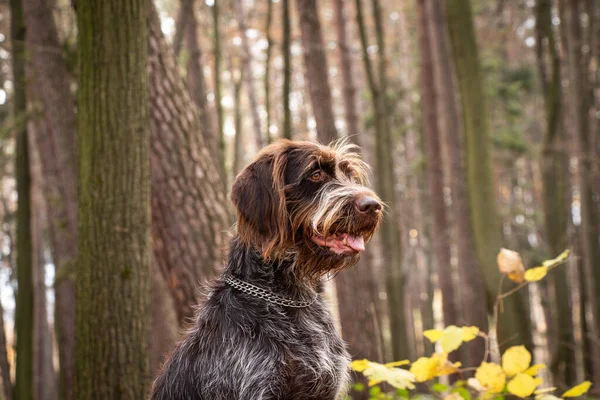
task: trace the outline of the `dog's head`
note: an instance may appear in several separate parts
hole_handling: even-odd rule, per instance
[[[281,140],[264,148],[257,156],[237,177],[232,187],[231,198],[237,210],[237,232],[242,242],[257,249],[265,259],[296,257],[295,272],[303,277],[317,278],[326,273],[337,271],[354,264],[380,224],[382,217],[382,202],[372,190],[365,186],[367,166],[354,151],[356,147],[342,142],[329,147],[312,142]]]

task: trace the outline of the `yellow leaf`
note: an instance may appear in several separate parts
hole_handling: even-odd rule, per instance
[[[438,368],[437,376],[449,375],[458,372],[462,364],[460,362],[452,363],[445,359],[444,360],[444,361]]]
[[[524,277],[526,281],[533,282],[539,281],[545,277],[548,271],[548,267],[544,266],[539,266],[541,267],[537,267],[529,269],[525,272]]]
[[[541,383],[541,379],[535,379],[527,374],[519,373],[508,383],[507,388],[510,393],[522,398],[530,396],[535,390],[537,386]]]
[[[464,342],[468,342],[474,339],[478,336],[479,330],[479,328],[475,326],[468,326],[470,327],[464,326],[466,327],[462,327],[463,336],[463,340]]]
[[[433,343],[437,341],[442,337],[443,333],[443,331],[435,329],[430,329],[432,330],[427,330],[423,333],[425,337],[431,341]]]
[[[408,360],[404,360],[400,361],[397,361],[384,364],[387,367],[397,367],[410,364],[410,361]]]
[[[368,382],[368,386],[373,386],[378,384],[382,382],[382,380],[380,379],[370,379]]]
[[[542,265],[546,267],[551,267],[563,261],[568,258],[570,252],[571,251],[567,249],[557,257],[553,259],[544,261]]]
[[[570,389],[561,396],[562,397],[576,397],[580,396],[584,394],[588,391],[592,384],[590,381],[584,381],[584,382]]]
[[[536,400],[560,400],[562,399],[553,395],[544,393],[536,396]],[[553,388],[551,389],[555,389],[557,388]]]
[[[556,390],[556,387],[549,387],[547,388],[543,388],[537,389],[533,394],[540,395],[546,394],[552,392]]]
[[[535,364],[527,369],[524,373],[533,377],[534,376],[538,374],[539,370],[547,368],[544,364]]]
[[[502,356],[502,366],[507,376],[511,377],[519,373],[523,372],[529,368],[531,360],[531,355],[527,349],[523,346],[513,346],[505,351],[505,352]]]
[[[459,348],[463,341],[463,333],[462,329],[455,326],[451,325],[444,330],[443,335],[440,339],[440,343],[441,347],[444,352],[449,353]]]
[[[365,370],[369,365],[369,361],[367,359],[363,359],[361,360],[356,360],[352,361],[351,366],[351,367],[354,371],[361,372]]]
[[[523,282],[523,277],[525,269],[522,261],[521,257],[518,252],[502,248],[497,256],[497,261],[500,272],[507,275],[512,281],[519,283]]]
[[[495,363],[491,363],[483,362],[477,369],[475,377],[480,384],[488,391],[492,393],[500,393],[504,388],[506,381],[506,376],[501,366]]]
[[[432,357],[433,358],[422,357],[411,364],[410,372],[414,375],[417,382],[424,382],[432,379],[436,377],[439,364],[439,359]]]

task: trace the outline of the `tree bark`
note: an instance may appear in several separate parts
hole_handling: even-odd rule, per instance
[[[221,148],[219,143],[220,139],[212,118],[212,111],[209,106],[207,99],[207,87],[202,67],[203,63],[203,53],[199,43],[198,36],[197,21],[194,6],[195,0],[182,0],[182,6],[189,15],[189,22],[187,23],[186,38],[189,55],[187,66],[187,81],[188,89],[193,100],[198,108],[200,121],[202,127],[201,131],[207,144],[210,148],[222,177],[225,176],[224,156],[221,152]]]
[[[15,129],[16,149],[15,172],[18,197],[16,217],[17,224],[16,245],[17,255],[16,270],[18,289],[16,296],[15,323],[16,341],[16,374],[14,392],[15,399],[22,400],[32,399],[34,395],[33,388],[33,369],[34,343],[33,339],[34,309],[33,262],[32,257],[33,251],[31,231],[31,178],[29,158],[28,139],[26,124],[22,124]],[[14,87],[13,102],[13,117],[16,119],[27,111],[27,103],[25,81],[25,27],[21,0],[10,0],[11,19],[12,65]]]
[[[561,28],[566,30],[565,34],[566,40],[565,46],[567,54],[571,112],[571,120],[574,127],[575,141],[575,156],[578,160],[577,175],[581,202],[580,203],[581,216],[580,235],[585,284],[588,307],[586,311],[592,313],[592,323],[588,324],[586,334],[590,339],[591,362],[594,380],[600,380],[600,349],[592,338],[598,337],[600,330],[600,296],[597,291],[600,286],[600,274],[598,266],[600,262],[600,248],[598,244],[598,211],[594,199],[594,188],[592,160],[593,156],[593,138],[588,117],[591,96],[588,73],[588,66],[582,51],[583,41],[582,25],[580,16],[584,3],[580,0],[562,1],[563,13],[560,18],[563,23]]]
[[[221,249],[224,243],[224,231],[230,222],[224,185],[203,136],[197,133],[202,130],[196,108],[191,106],[190,97],[178,72],[174,55],[161,30],[157,13],[153,5],[148,9],[149,43],[149,58],[148,63],[150,112],[152,197],[152,232],[154,256],[172,295],[180,325],[194,316],[194,307],[197,303],[198,285],[214,275],[221,262]]]
[[[317,136],[320,142],[327,144],[335,140],[338,136],[333,111],[331,93],[328,76],[328,68],[319,18],[316,0],[296,0],[297,9],[299,17],[305,69],[313,113],[316,123]]]
[[[445,144],[448,158],[447,176],[451,193],[453,218],[456,228],[456,241],[458,260],[458,268],[461,285],[459,296],[461,306],[455,304],[461,315],[461,324],[478,327],[485,332],[488,328],[488,314],[486,304],[486,290],[476,253],[471,221],[466,172],[464,163],[463,132],[459,119],[459,113],[455,92],[455,78],[448,40],[446,22],[443,16],[443,3],[439,0],[428,1],[427,11],[430,15],[431,25],[432,49],[436,86],[439,90],[438,105],[442,141]],[[479,340],[465,345],[466,350],[463,359],[471,365],[477,365],[483,359],[483,347]]]
[[[494,187],[494,180],[491,167],[491,152],[489,138],[488,112],[483,87],[483,77],[480,65],[471,9],[470,0],[451,0],[447,3],[446,14],[454,64],[461,98],[463,123],[466,141],[466,165],[472,227],[477,253],[488,293],[488,305],[491,309],[497,295],[500,277],[496,263],[497,253],[502,244],[502,233],[500,221],[497,211]],[[497,339],[501,346],[501,351],[507,347],[517,343],[525,345],[530,351],[533,349],[528,308],[519,294],[515,294],[503,300],[504,311],[499,317],[497,325]]]
[[[146,397],[150,374],[150,328],[146,321],[151,311],[151,239],[149,130],[148,123],[147,26],[147,0],[113,0],[100,2],[82,2],[78,4],[79,49],[79,86],[78,117],[80,137],[79,146],[79,265],[76,281],[77,288],[75,366],[75,399],[141,399]]]
[[[283,70],[284,79],[283,80],[283,91],[282,95],[283,99],[283,128],[281,135],[283,138],[292,139],[293,133],[290,104],[291,82],[291,74],[292,70],[291,59],[291,27],[289,5],[289,0],[282,0],[282,13],[283,37],[281,47],[284,61]]]
[[[159,371],[166,357],[173,348],[179,338],[179,327],[172,297],[158,267],[157,263],[153,260],[152,267],[152,308],[151,312],[152,324],[151,363],[151,376],[154,377]]]
[[[265,64],[264,85],[265,106],[266,112],[266,128],[267,140],[270,144],[273,140],[271,132],[272,116],[271,101],[270,97],[271,61],[273,42],[272,34],[273,6],[273,0],[266,0],[268,1],[266,29],[265,28],[267,44]]]
[[[418,0],[417,5],[420,54],[421,85],[426,164],[429,193],[432,215],[432,226],[431,239],[436,260],[440,287],[442,294],[442,305],[444,325],[456,325],[458,320],[453,283],[450,250],[450,236],[444,194],[444,186],[443,165],[440,135],[438,123],[437,103],[438,99],[436,84],[434,74],[430,26],[433,22],[428,11],[430,7],[429,0]]]
[[[221,64],[222,58],[220,40],[220,23],[219,0],[215,0],[212,8],[213,24],[213,34],[214,68],[214,82],[215,106],[217,113],[217,117],[219,137],[220,154],[225,155],[224,120],[224,112],[221,102],[222,98],[221,71]]]
[[[385,58],[382,23],[378,4],[376,0],[372,2],[376,27],[379,52],[378,66],[379,72],[379,83],[376,81],[368,51],[367,34],[360,0],[356,0],[357,22],[359,29],[362,48],[362,55],[375,115],[375,164],[376,186],[378,194],[389,207],[388,212],[380,230],[384,260],[387,276],[387,294],[389,306],[393,358],[399,360],[406,358],[408,354],[408,346],[405,339],[407,332],[404,311],[404,287],[402,269],[402,258],[400,242],[399,220],[396,205],[394,166],[392,154],[394,148],[389,127],[387,101],[385,97],[385,90],[387,83],[385,77],[386,62]]]
[[[261,123],[258,108],[258,101],[257,101],[255,84],[253,66],[253,58],[247,36],[247,31],[246,12],[244,9],[242,0],[236,0],[234,4],[236,17],[241,37],[242,57],[242,81],[245,82],[252,119],[252,125],[254,132],[255,141],[257,149],[261,149],[265,143],[261,130]]]
[[[6,352],[7,347],[6,334],[4,322],[4,311],[2,306],[0,304],[0,373],[2,381],[1,384],[2,394],[6,400],[12,400],[13,396],[12,383],[10,379],[10,366],[8,361],[7,350]]]
[[[552,26],[551,0],[539,0],[536,4],[536,52],[538,68],[540,75],[546,115],[546,130],[541,165],[542,174],[544,219],[546,239],[550,256],[554,257],[568,247],[567,232],[568,228],[567,217],[570,212],[567,202],[568,184],[568,156],[564,150],[564,134],[558,130],[562,110],[561,100],[562,96],[560,69],[560,59]],[[551,359],[550,368],[552,372],[554,385],[564,388],[572,386],[575,382],[575,357],[572,307],[569,301],[570,295],[566,270],[560,267],[548,278],[554,289],[554,299],[548,299],[553,310],[559,310],[552,322],[554,326],[555,337],[549,340]]]
[[[347,136],[353,141],[360,144],[359,135],[359,127],[358,116],[356,108],[356,93],[350,49],[347,38],[347,26],[344,8],[344,0],[334,0],[335,13],[338,51],[339,51],[341,76],[343,88],[343,96]]]
[[[73,374],[73,361],[75,314],[75,288],[73,278],[78,249],[73,245],[77,239],[76,169],[76,137],[75,102],[70,90],[71,82],[65,60],[62,53],[57,31],[52,12],[52,3],[41,0],[23,0],[25,22],[27,27],[26,39],[32,72],[29,83],[37,95],[42,106],[47,129],[39,132],[35,132],[34,139],[39,151],[44,181],[44,197],[48,205],[48,226],[53,260],[56,267],[55,296],[55,327],[57,338],[60,367],[60,389],[61,397],[66,400],[72,400]]]

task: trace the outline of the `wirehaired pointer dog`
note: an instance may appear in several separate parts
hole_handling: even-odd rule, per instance
[[[226,268],[200,309],[192,329],[166,362],[152,389],[151,400],[270,400],[279,399],[302,400],[335,400],[344,392],[349,381],[349,356],[342,341],[336,332],[332,316],[320,293],[320,278],[329,273],[335,273],[354,265],[381,222],[382,204],[376,194],[364,185],[367,166],[354,151],[354,146],[342,143],[329,147],[310,142],[281,140],[262,150],[253,162],[240,173],[233,184],[231,198],[237,210],[237,231],[230,245]]]

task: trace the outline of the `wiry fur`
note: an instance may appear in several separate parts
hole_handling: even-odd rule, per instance
[[[336,332],[331,314],[320,294],[319,278],[329,272],[335,272],[354,264],[359,256],[352,254],[335,254],[310,239],[315,234],[325,238],[343,232],[363,235],[368,241],[380,223],[380,213],[366,216],[356,212],[355,201],[361,196],[377,196],[363,185],[367,167],[346,143],[328,147],[308,142],[280,141],[265,148],[249,166],[235,179],[231,197],[237,211],[237,233],[231,242],[224,276],[232,276],[290,298],[300,300],[317,299],[309,307],[292,308],[270,303],[228,286],[222,278],[215,283],[207,299],[199,310],[194,326],[166,362],[153,387],[151,400],[267,400],[282,399],[305,400],[335,400],[345,390],[348,383],[349,357],[342,341]],[[318,184],[306,178],[317,169],[325,172],[326,177]]]

